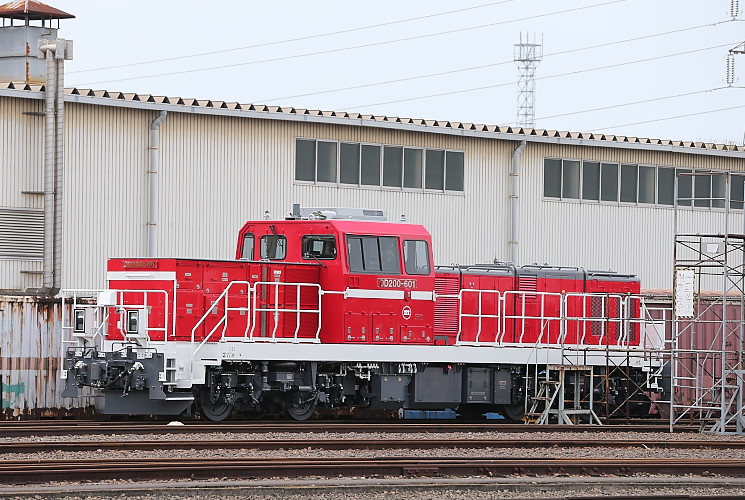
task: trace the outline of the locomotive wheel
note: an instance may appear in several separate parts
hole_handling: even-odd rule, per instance
[[[297,421],[304,421],[310,418],[315,412],[318,399],[318,392],[310,400],[305,401],[298,405],[287,408],[287,414],[293,419]]]
[[[210,400],[210,392],[208,387],[204,386],[200,391],[199,396],[199,406],[198,410],[201,415],[208,420],[213,421],[222,421],[228,418],[232,414],[234,406],[235,405],[223,402],[218,402],[212,403]]]
[[[503,411],[501,412],[506,419],[516,421],[522,421],[525,416],[525,409],[524,404],[518,404],[516,405],[507,405],[503,406]]]

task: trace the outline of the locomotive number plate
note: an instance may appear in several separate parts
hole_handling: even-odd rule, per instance
[[[405,288],[410,289],[417,288],[417,280],[413,279],[405,279],[383,278],[378,278],[378,288]]]

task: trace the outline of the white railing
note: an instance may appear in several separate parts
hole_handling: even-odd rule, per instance
[[[170,301],[170,294],[164,290],[122,290],[100,289],[77,289],[75,290],[62,290],[60,294],[63,308],[62,321],[63,342],[69,344],[77,343],[77,339],[84,338],[93,346],[100,347],[100,342],[108,337],[108,327],[112,309],[116,313],[120,315],[118,330],[123,340],[132,339],[140,339],[145,346],[152,341],[152,337],[157,331],[162,333],[163,341],[167,343],[169,328],[169,316],[167,312]],[[162,301],[164,305],[163,326],[151,326],[149,319],[149,311],[157,301],[151,299],[158,295],[163,295]],[[138,310],[138,334],[133,334],[127,330],[127,311]],[[80,310],[84,311],[85,328],[82,332],[76,329],[76,312]],[[99,304],[98,299],[104,293],[115,293],[114,303]],[[126,303],[124,295],[130,293],[142,294],[142,301],[138,300],[133,303]],[[67,299],[72,299],[69,317],[65,312],[66,303]],[[94,323],[92,328],[87,324],[91,319]],[[144,324],[144,328],[139,327]]]
[[[442,295],[437,297],[457,298],[458,302],[458,326],[456,345],[480,345],[489,346],[509,344],[546,345],[565,345],[639,347],[659,347],[659,339],[645,339],[648,325],[654,323],[647,310],[642,296],[626,294],[580,293],[563,293],[528,291],[511,291],[499,292],[491,290],[464,289],[457,295]],[[495,320],[499,323],[492,339],[484,340],[483,324],[485,320]],[[496,294],[497,305],[490,301],[489,307],[484,308],[483,296],[488,293]],[[476,320],[475,326],[469,329],[464,326],[464,319]],[[478,299],[465,301],[473,293]],[[506,338],[508,333],[514,333],[514,338]]]
[[[320,343],[322,298],[330,294],[346,295],[341,291],[324,291],[318,283],[302,283],[233,281],[229,283],[213,303],[204,305],[205,311],[191,329],[190,336],[179,335],[171,323],[171,309],[176,315],[175,300],[171,302],[169,292],[162,290],[65,290],[62,301],[72,298],[69,321],[63,316],[62,328],[65,343],[76,343],[82,336],[93,345],[106,337],[112,307],[121,316],[118,329],[123,339],[141,339],[143,344],[151,342],[156,333],[162,333],[163,342],[177,337],[196,345],[194,355],[207,343],[214,341]],[[495,346],[510,344],[544,345],[639,346],[643,348],[658,344],[660,339],[645,339],[650,321],[643,297],[628,294],[566,293],[461,289],[458,294],[435,296],[457,300],[458,326],[456,345]],[[96,309],[93,328],[87,328],[85,333],[75,331],[74,318],[77,309]],[[141,337],[127,331],[127,310],[141,310]],[[163,306],[162,321],[158,327],[150,325],[148,309],[156,303]],[[102,291],[115,295],[115,304],[98,305],[92,298]],[[152,298],[157,294],[162,294],[161,302]],[[317,317],[315,322],[303,318]],[[136,300],[130,294],[139,294]]]
[[[227,341],[258,342],[289,342],[294,343],[305,342],[320,343],[321,318],[321,300],[324,292],[318,283],[288,283],[272,281],[259,282],[235,281],[229,283],[215,301],[207,306],[205,312],[192,329],[191,340],[193,344],[199,342],[192,354],[193,356],[220,331],[214,340]],[[246,324],[242,336],[227,336],[231,312],[246,315]],[[302,315],[313,315],[317,315],[316,329],[312,337],[301,337]],[[215,310],[222,307],[223,313],[214,326],[198,341],[197,331],[204,326]],[[271,333],[261,331],[264,335],[257,336],[257,326],[256,315],[261,315],[265,318],[272,317]],[[294,330],[290,336],[278,336],[278,330],[290,317],[294,317]],[[317,300],[317,307],[304,307],[301,298],[308,299],[308,294],[303,295],[303,290],[311,290],[313,295]],[[288,307],[281,298],[288,298],[285,290],[294,288],[295,307]],[[245,287],[243,294],[230,294],[231,290],[237,286]],[[238,298],[245,299],[245,305],[231,305],[231,300]]]
[[[485,319],[493,319],[498,328],[495,332],[495,339],[499,337],[502,330],[502,296],[500,291],[494,290],[462,289],[458,295],[459,305],[458,332],[459,330],[459,343],[463,345],[477,345],[481,343],[481,336],[483,332],[483,324]],[[461,334],[463,330],[463,318],[473,318],[477,320],[478,326],[474,341],[466,341],[461,338]],[[476,295],[478,302],[478,311],[474,313],[467,313],[463,312],[464,298],[469,295]],[[493,302],[497,308],[491,313],[483,313],[484,305],[484,295],[495,297]]]
[[[526,291],[506,291],[504,295],[504,310],[507,311],[507,304],[511,297],[514,301],[514,314],[505,314],[503,318],[503,326],[502,331],[506,333],[508,320],[515,320],[514,332],[520,331],[520,336],[513,341],[519,343],[550,343],[551,337],[551,327],[555,325],[555,321],[561,321],[564,315],[565,305],[564,294],[548,292]],[[540,331],[537,337],[530,342],[525,337],[529,324],[538,321],[540,325]],[[552,306],[546,304],[549,299],[558,300],[559,309],[558,315],[550,313]],[[527,314],[526,310],[530,307],[534,308],[540,305],[539,314]],[[500,343],[503,342],[504,333],[500,339]],[[516,328],[519,320],[520,329]],[[547,333],[547,339],[543,339]]]

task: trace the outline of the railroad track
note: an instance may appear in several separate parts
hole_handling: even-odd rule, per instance
[[[301,459],[235,458],[217,462],[213,459],[174,458],[142,459],[30,460],[0,462],[0,484],[23,484],[68,481],[197,479],[226,478],[329,477],[425,477],[450,476],[573,475],[586,476],[611,475],[629,476],[635,474],[706,475],[745,476],[745,460],[673,460],[627,459],[555,459],[511,458],[507,459],[406,457],[380,458],[310,458]]]
[[[471,439],[326,439],[264,440],[205,440],[111,441],[78,441],[58,442],[54,441],[32,442],[0,442],[0,454],[15,453],[45,453],[62,451],[71,452],[110,451],[122,450],[133,451],[166,450],[205,450],[228,449],[278,450],[303,449],[328,450],[373,450],[456,449],[517,448],[521,449],[570,448],[628,448],[651,449],[745,449],[745,441],[715,440],[666,440],[656,439],[636,440],[596,439],[542,439],[538,440],[524,439],[517,440],[507,439],[475,438]]]
[[[425,432],[432,433],[468,432],[561,432],[576,431],[609,432],[667,432],[670,428],[664,424],[588,426],[503,424],[486,421],[464,422],[408,422],[404,421],[363,423],[355,422],[323,421],[301,422],[231,422],[227,423],[187,422],[182,425],[167,425],[167,422],[101,422],[79,421],[1,421],[0,426],[0,437],[16,437],[38,435],[50,436],[54,435],[129,434],[155,434],[170,433],[179,434],[202,433],[310,433],[314,432],[399,433]],[[675,432],[697,432],[699,427],[687,426],[676,426]]]

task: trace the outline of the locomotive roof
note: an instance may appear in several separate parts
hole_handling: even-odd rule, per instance
[[[336,219],[294,220],[289,219],[287,220],[267,220],[249,221],[244,225],[244,229],[250,225],[265,226],[305,226],[309,227],[314,226],[330,226],[343,233],[363,234],[386,235],[430,236],[429,232],[423,225],[399,222],[383,221]]]

